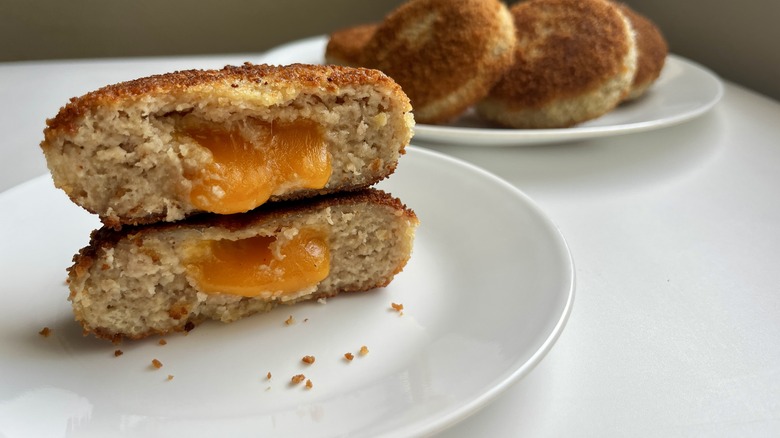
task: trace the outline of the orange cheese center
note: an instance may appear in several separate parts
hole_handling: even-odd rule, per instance
[[[250,297],[254,297],[265,294],[267,298],[284,296],[316,285],[328,276],[330,267],[330,254],[325,235],[314,230],[303,230],[280,246],[274,237],[261,236],[233,241],[229,240],[213,240],[201,242],[186,263],[189,271],[201,290],[207,293],[222,293]]]
[[[248,211],[262,205],[272,196],[289,189],[319,189],[325,186],[331,175],[331,158],[319,127],[314,122],[303,120],[292,122],[263,122],[248,118],[240,124],[230,128],[201,121],[182,124],[177,132],[192,139],[211,152],[212,162],[195,174],[184,175],[194,183],[190,193],[190,200],[197,209],[222,214],[230,214]]]

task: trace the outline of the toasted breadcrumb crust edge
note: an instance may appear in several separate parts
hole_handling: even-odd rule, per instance
[[[256,83],[265,85],[274,84],[290,84],[303,89],[318,89],[323,88],[327,91],[333,91],[342,86],[376,84],[388,87],[392,95],[406,101],[410,111],[411,107],[405,94],[397,83],[379,70],[363,68],[328,65],[298,64],[284,65],[286,66],[247,63],[240,66],[228,65],[218,70],[190,69],[155,75],[105,86],[81,96],[71,98],[69,102],[61,108],[56,116],[46,121],[47,126],[43,133],[48,137],[52,131],[62,130],[73,131],[77,130],[77,123],[83,116],[96,107],[115,103],[125,99],[130,99],[148,95],[156,96],[207,86],[219,86],[227,88],[236,88]],[[46,140],[40,146],[45,147]]]
[[[68,272],[88,268],[94,261],[96,252],[102,248],[111,248],[120,240],[126,237],[140,238],[147,234],[182,229],[198,229],[216,227],[231,231],[236,231],[264,221],[271,221],[288,215],[317,210],[336,205],[352,205],[362,203],[387,206],[402,213],[404,217],[415,222],[420,222],[415,212],[397,198],[386,192],[373,188],[368,188],[353,192],[344,192],[278,203],[269,203],[249,212],[229,215],[222,215],[207,213],[200,214],[178,222],[159,223],[143,226],[126,226],[118,230],[105,226],[92,232],[89,245],[83,248],[73,258],[74,266],[68,268]]]

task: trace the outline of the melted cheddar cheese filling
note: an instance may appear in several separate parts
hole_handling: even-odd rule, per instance
[[[285,297],[313,287],[328,276],[330,268],[330,253],[325,233],[310,229],[301,231],[291,238],[279,239],[267,236],[260,236],[237,240],[208,240],[199,242],[189,250],[185,263],[190,274],[204,293],[222,293],[250,297],[279,298],[285,301]]]
[[[200,210],[221,214],[239,213],[251,210],[266,202],[270,197],[289,189],[321,189],[326,185],[332,172],[331,158],[319,126],[313,122],[305,120],[290,122],[264,122],[252,119],[248,119],[230,128],[204,121],[184,123],[177,128],[177,134],[188,137],[211,152],[212,160],[205,168],[193,174],[184,174],[193,184],[189,197],[193,205]]]

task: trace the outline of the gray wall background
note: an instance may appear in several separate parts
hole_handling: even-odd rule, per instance
[[[326,33],[339,27],[379,20],[389,11],[401,4],[402,0],[50,0],[0,0],[0,62],[25,60],[230,53],[256,53],[299,38]],[[628,4],[657,23],[667,37],[672,52],[704,64],[726,78],[780,101],[780,0],[748,0],[737,2],[730,0],[625,0]]]

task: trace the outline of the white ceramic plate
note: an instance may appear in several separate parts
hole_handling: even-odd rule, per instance
[[[533,202],[513,186],[474,166],[424,149],[410,148],[394,176],[381,185],[417,211],[421,221],[411,262],[388,288],[331,299],[326,304],[308,303],[282,308],[230,324],[204,323],[187,335],[173,334],[162,347],[157,338],[115,345],[83,335],[72,316],[63,279],[72,255],[87,242],[89,232],[99,223],[73,204],[43,176],[0,194],[0,266],[3,285],[0,306],[0,436],[94,437],[125,436],[267,436],[288,437],[420,435],[442,430],[477,409],[537,365],[561,333],[572,306],[574,277],[571,258],[563,237]],[[304,373],[315,385],[309,390],[288,384],[292,375]],[[303,355],[314,355],[317,361],[309,367],[300,362]],[[404,316],[390,309],[393,302],[404,304]],[[46,325],[54,331],[47,339],[37,333]],[[164,364],[158,371],[149,366],[154,357]],[[357,355],[351,363],[342,358],[346,351]],[[356,354],[363,344],[370,348],[367,356]],[[283,323],[291,314],[297,323],[287,326]],[[114,358],[117,347],[125,354]]]
[[[604,116],[571,128],[530,130],[494,128],[479,119],[470,111],[451,124],[442,126],[417,124],[414,139],[416,143],[434,143],[479,146],[511,146],[574,141],[650,130],[675,125],[702,115],[713,107],[722,98],[723,86],[719,78],[706,68],[678,56],[669,55],[663,73],[646,95],[636,101],[623,104]],[[262,55],[259,62],[274,64],[307,63],[322,64],[327,37],[318,36],[283,45]]]

